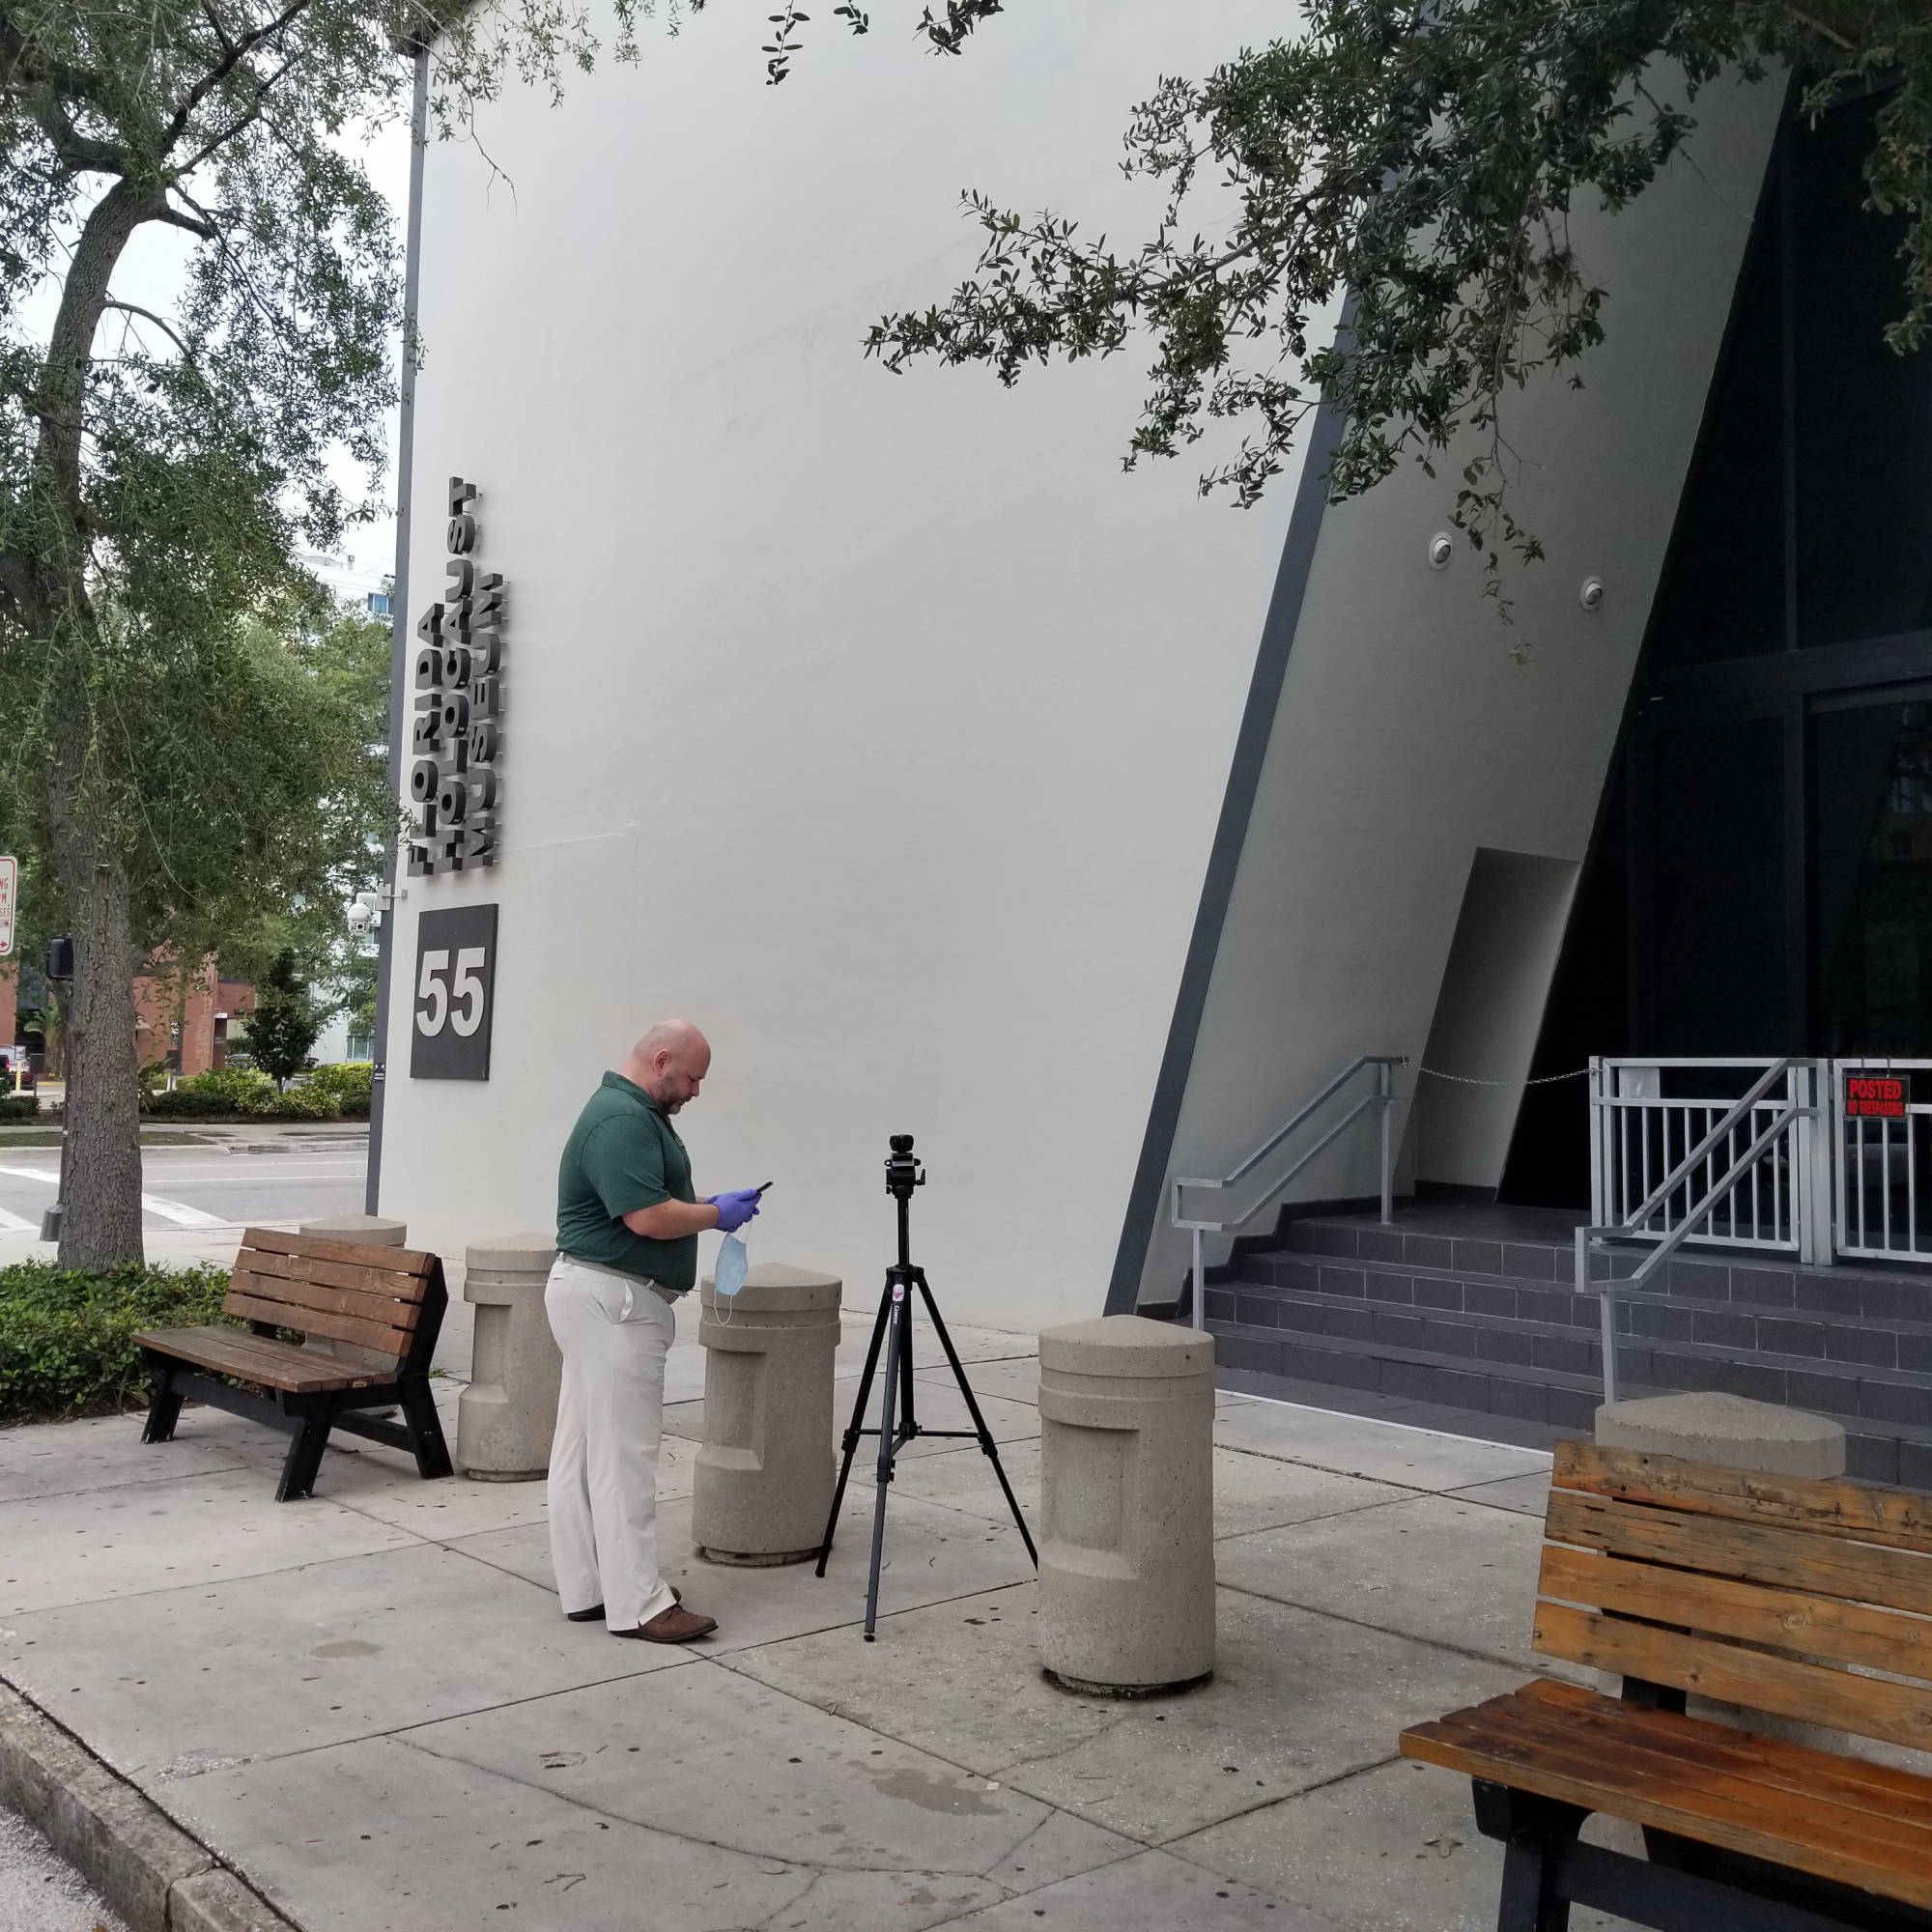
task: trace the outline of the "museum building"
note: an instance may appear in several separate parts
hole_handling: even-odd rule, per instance
[[[1196,1239],[1223,1365],[1260,1387],[1568,1427],[1602,1381],[1596,1300],[1568,1287],[1576,1227],[1606,1231],[1591,1268],[1626,1275],[1670,1235],[1677,1244],[1617,1314],[1629,1386],[1735,1386],[1859,1420],[1866,1469],[1897,1472],[1932,1436],[1914,1323],[1932,1321],[1932,356],[1890,353],[1901,228],[1860,208],[1874,98],[1804,121],[1780,78],[1711,87],[1690,150],[1622,216],[1577,211],[1575,243],[1610,302],[1581,387],[1538,384],[1507,402],[1519,513],[1548,555],[1512,579],[1519,627],[1506,632],[1448,518],[1454,486],[1408,466],[1359,500],[1325,502],[1326,420],[1254,511],[1198,497],[1189,462],[1121,470],[1147,375],[1137,355],[1029,372],[1008,392],[980,370],[886,372],[861,347],[880,313],[940,298],[978,253],[961,187],[1129,236],[1155,213],[1113,164],[1132,102],[1281,29],[1276,6],[1123,1],[1099,16],[1058,4],[1000,15],[957,61],[921,57],[901,34],[817,38],[784,88],[768,88],[750,30],[718,11],[549,97],[512,86],[465,140],[418,147],[409,262],[422,356],[405,420],[406,533],[397,583],[399,784],[419,827],[396,879],[376,1190],[438,1249],[550,1222],[557,1153],[583,1095],[652,1019],[686,1012],[713,1038],[713,1075],[681,1121],[702,1190],[773,1181],[751,1252],[828,1267],[868,1307],[892,1244],[885,1137],[910,1130],[928,1165],[914,1243],[954,1322],[1022,1327],[1135,1306],[1194,1317]],[[1835,1382],[1836,1320],[1870,1359]]]

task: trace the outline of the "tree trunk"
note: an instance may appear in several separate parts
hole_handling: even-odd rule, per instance
[[[136,966],[129,888],[124,859],[85,820],[88,814],[63,775],[49,773],[47,787],[52,849],[73,923],[75,976],[65,1016],[66,1091],[65,1208],[58,1260],[64,1267],[96,1269],[143,1261],[138,1087],[133,978]]]

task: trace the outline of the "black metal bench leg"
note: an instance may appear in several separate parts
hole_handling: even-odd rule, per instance
[[[172,1440],[184,1401],[184,1395],[175,1389],[172,1371],[164,1367],[156,1369],[154,1389],[142,1437],[143,1443],[162,1443]]]
[[[452,1464],[433,1395],[426,1378],[410,1378],[400,1383],[399,1392],[407,1428],[411,1435],[419,1475],[426,1479],[452,1475]]]
[[[327,1416],[310,1415],[304,1418],[294,1435],[286,1456],[276,1494],[278,1502],[310,1497],[330,1431],[330,1422]]]
[[[1496,1932],[1570,1932],[1570,1900],[1556,1887],[1558,1855],[1578,1833],[1589,1813],[1581,1808],[1476,1778],[1471,1782],[1478,1828],[1487,1835],[1502,1839],[1506,1846]]]

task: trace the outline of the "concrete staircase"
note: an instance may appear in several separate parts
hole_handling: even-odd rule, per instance
[[[1339,1406],[1405,1415],[1410,1406],[1465,1412],[1473,1434],[1487,1415],[1509,1439],[1534,1439],[1537,1429],[1587,1434],[1602,1394],[1599,1301],[1573,1293],[1575,1217],[1529,1209],[1403,1208],[1389,1229],[1368,1216],[1316,1214],[1290,1220],[1270,1250],[1238,1253],[1226,1281],[1209,1280],[1207,1310],[1220,1363],[1239,1387],[1306,1399],[1307,1383],[1351,1392]],[[1666,1264],[1667,1296],[1620,1306],[1618,1366],[1625,1397],[1709,1388],[1821,1412],[1843,1422],[1851,1475],[1932,1490],[1932,1271],[1844,1266],[1802,1267],[1776,1257],[1701,1249]],[[1638,1249],[1598,1256],[1598,1266],[1627,1276],[1642,1257]]]

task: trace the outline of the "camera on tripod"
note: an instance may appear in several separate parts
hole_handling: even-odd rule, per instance
[[[889,1136],[890,1153],[885,1163],[887,1191],[893,1198],[903,1201],[909,1200],[913,1189],[925,1183],[926,1176],[917,1157],[913,1154],[914,1137],[909,1134],[894,1134]]]
[[[837,1483],[817,1560],[816,1576],[824,1577],[855,1454],[865,1436],[878,1439],[877,1486],[864,1629],[865,1641],[874,1640],[886,1521],[886,1500],[897,1451],[922,1435],[975,1441],[990,1461],[1030,1558],[1038,1563],[1034,1542],[1005,1471],[995,1444],[922,1267],[911,1262],[908,1202],[926,1178],[909,1134],[892,1134],[885,1165],[887,1192],[896,1203],[897,1259],[889,1268],[850,1423],[844,1434]],[[930,1429],[918,1420],[912,1324],[915,1294],[923,1307],[970,1418],[971,1429]],[[876,1426],[865,1422],[875,1373],[883,1367],[883,1397]]]

